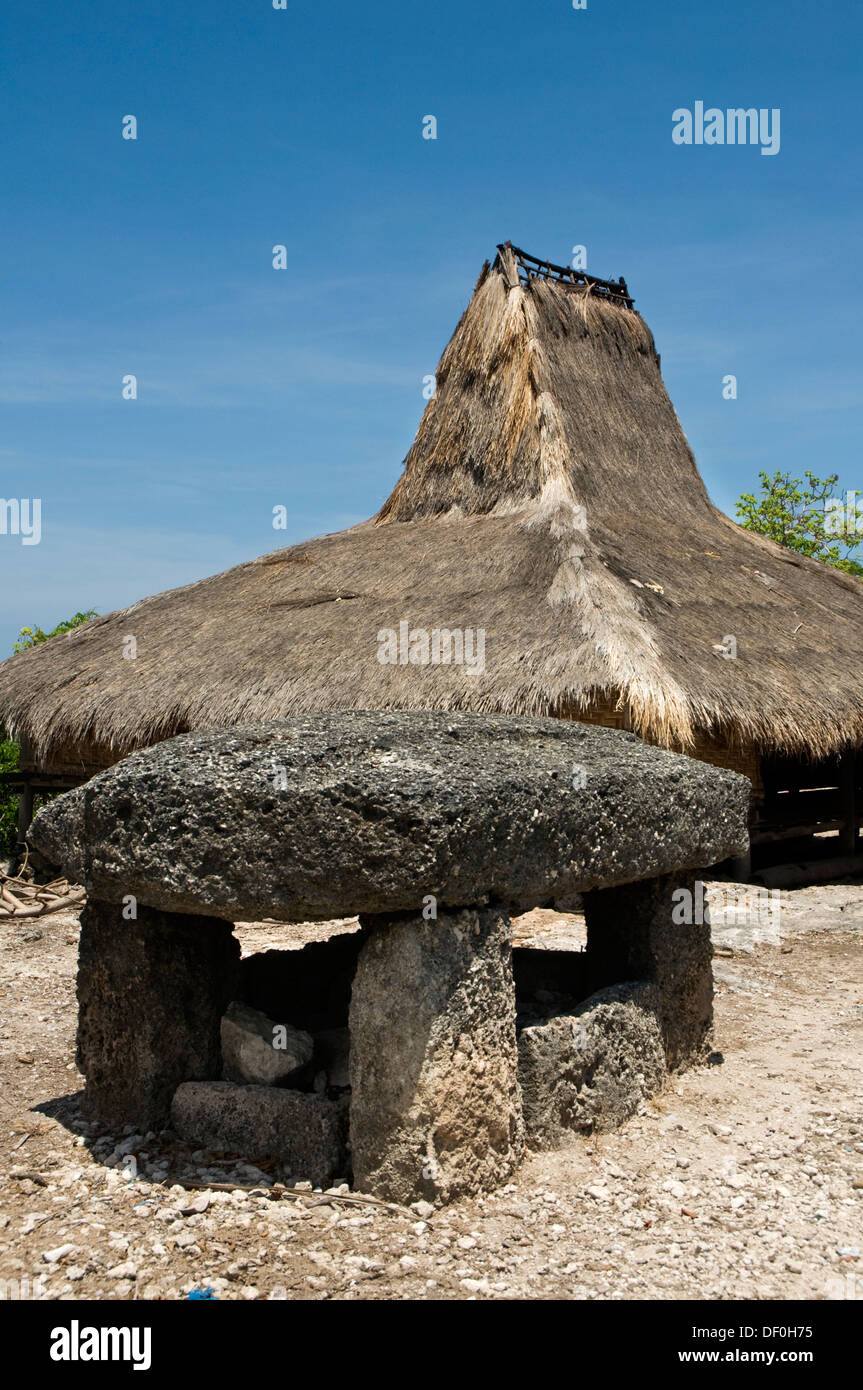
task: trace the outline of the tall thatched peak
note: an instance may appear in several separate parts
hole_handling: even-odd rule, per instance
[[[633,507],[655,514],[664,506],[691,514],[690,524],[702,523],[712,509],[692,455],[661,378],[659,357],[649,328],[625,295],[613,293],[613,281],[563,279],[564,269],[535,261],[505,242],[492,265],[485,263],[471,300],[440,360],[435,393],[427,405],[401,478],[376,519],[379,524],[445,515],[513,515],[521,526],[545,532],[552,560],[545,602],[556,610],[576,611],[596,651],[601,651],[613,689],[626,690],[634,726],[687,745],[693,740],[693,726],[685,694],[662,667],[656,635],[626,580],[602,564],[602,538],[615,533]],[[536,273],[533,266],[545,266],[558,275]]]
[[[437,384],[398,482],[378,516],[347,531],[281,550],[179,590],[153,596],[0,665],[0,723],[29,739],[40,757],[54,766],[98,763],[187,729],[346,708],[469,709],[524,714],[587,714],[600,702],[650,739],[685,749],[702,736],[821,756],[863,739],[863,588],[860,581],[739,528],[712,506],[662,381],[654,340],[622,281],[598,281],[540,264],[506,244],[485,268],[437,371]],[[123,659],[128,634],[136,637],[137,659]]]
[[[436,376],[436,390],[426,408],[402,476],[377,518],[378,522],[403,521],[455,511],[465,514],[507,513],[533,506],[547,511],[551,502],[611,512],[643,503],[653,510],[665,501],[703,511],[710,503],[663,383],[652,334],[627,295],[610,293],[617,284],[582,276],[567,280],[535,272],[530,259],[507,243],[499,247],[494,265],[485,264],[470,302],[442,356]],[[565,276],[565,269],[534,261]]]

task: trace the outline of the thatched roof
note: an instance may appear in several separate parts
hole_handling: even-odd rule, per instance
[[[440,361],[436,394],[428,403],[400,479],[379,515],[357,527],[278,551],[198,583],[149,598],[0,664],[0,721],[29,737],[43,760],[102,760],[191,728],[340,708],[463,708],[532,714],[577,713],[598,699],[620,701],[636,730],[659,742],[687,748],[696,734],[712,734],[762,746],[824,754],[863,739],[863,593],[859,580],[741,529],[712,506],[664,385],[652,334],[627,299],[575,275],[570,282],[525,273],[508,243],[481,273],[473,297]],[[381,663],[380,631],[457,630],[485,631],[484,671],[461,664]],[[123,659],[123,637],[136,637],[137,659]],[[737,640],[736,660],[718,650],[729,635]],[[424,651],[421,632],[412,639],[415,657]]]

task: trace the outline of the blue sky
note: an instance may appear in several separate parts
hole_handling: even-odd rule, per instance
[[[728,512],[761,468],[839,472],[842,485],[861,490],[860,89],[861,9],[854,3],[730,0],[721,5],[595,0],[576,12],[570,0],[439,0],[434,4],[286,0],[193,0],[17,4],[5,8],[0,35],[2,146],[0,374],[0,495],[42,498],[43,538],[37,547],[0,534],[0,653],[6,654],[22,623],[51,626],[77,609],[109,610],[304,537],[339,529],[372,514],[393,486],[423,410],[422,378],[433,371],[484,262],[503,239],[562,263],[583,243],[593,274],[625,277],[656,337],[666,382],[713,499]],[[781,109],[781,151],[771,158],[752,146],[676,146],[671,139],[673,109],[705,105]],[[288,532],[272,530],[273,505],[288,506]],[[122,400],[122,377],[138,376],[138,400]],[[737,375],[739,399],[722,400],[722,378]],[[274,244],[287,246],[289,270],[272,269]],[[138,140],[121,139],[124,115],[137,116]],[[437,118],[438,140],[422,139],[422,118]]]

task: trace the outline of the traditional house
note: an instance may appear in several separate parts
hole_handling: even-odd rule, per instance
[[[753,784],[753,847],[759,863],[828,857],[848,863],[861,852],[863,708],[863,587],[858,579],[740,528],[712,505],[662,380],[654,340],[622,281],[604,281],[530,257],[506,243],[486,266],[437,370],[437,384],[394,490],[379,514],[359,526],[272,553],[208,579],[149,598],[0,664],[0,720],[22,741],[24,790],[79,781],[132,749],[190,729],[326,709],[367,708],[465,709],[555,715],[630,728],[647,740],[747,773]]]

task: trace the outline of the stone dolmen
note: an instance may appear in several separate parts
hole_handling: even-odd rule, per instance
[[[348,712],[187,734],[134,754],[42,809],[30,832],[35,847],[88,891],[80,938],[78,1055],[91,1111],[107,1123],[172,1127],[192,1143],[280,1162],[282,1174],[327,1183],[352,1173],[357,1188],[390,1199],[443,1201],[504,1182],[520,1160],[525,1140],[544,1146],[620,1122],[673,1070],[701,1059],[709,1048],[713,996],[709,926],[691,912],[696,871],[746,851],[749,783],[739,775],[647,746],[631,734],[566,721],[448,713]],[[571,898],[582,893],[588,933],[586,952],[512,950],[509,915]],[[337,920],[359,914],[360,930],[292,950],[240,957],[231,924],[265,919],[293,923]]]

